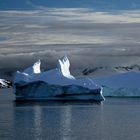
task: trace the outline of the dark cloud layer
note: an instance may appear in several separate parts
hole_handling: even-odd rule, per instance
[[[108,67],[107,71],[110,72],[112,71],[111,67],[124,66],[128,66],[136,64],[140,64],[140,21],[140,16],[139,18],[140,11],[121,11],[116,13],[100,12],[96,12],[92,10],[88,9],[75,8],[69,9],[64,8],[60,9],[51,8],[45,10],[23,11],[0,11],[0,69],[1,73],[4,72],[14,71],[18,69],[22,69],[32,64],[37,60],[41,58],[43,65],[43,69],[49,69],[55,67],[57,59],[67,54],[71,61],[72,67],[71,66],[72,72],[79,73],[85,68]]]

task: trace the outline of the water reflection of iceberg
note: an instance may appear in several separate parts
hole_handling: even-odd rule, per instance
[[[72,113],[71,110],[71,106],[67,106],[64,108],[63,109],[61,114],[60,123],[62,131],[61,130],[62,135],[61,133],[62,140],[71,140],[72,139],[71,136],[72,127],[71,129],[71,123],[72,115],[71,117]]]
[[[69,67],[70,67],[70,63],[67,57],[66,56],[59,60],[58,59],[57,68],[45,72],[41,72],[40,67],[41,64],[40,60],[33,65],[33,66],[26,69],[22,72],[17,71],[15,75],[13,83],[14,83],[14,86],[13,86],[17,101],[18,100],[68,100],[92,100],[101,101],[105,99],[102,95],[102,88],[94,83],[91,79],[87,78],[76,78],[70,74]]]

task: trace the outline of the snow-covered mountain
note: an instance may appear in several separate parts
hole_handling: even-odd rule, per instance
[[[133,71],[138,72],[140,71],[140,65],[136,64],[132,65],[124,66],[111,66],[113,67],[106,66],[102,66],[91,68],[93,67],[89,68],[86,68],[82,70],[82,74],[84,75],[88,75],[92,76],[93,74],[93,76],[98,75],[105,73],[111,74],[112,73],[116,73],[125,72],[123,73],[129,72],[133,72],[131,71],[135,72]]]
[[[10,85],[12,85],[10,81],[4,79],[0,79],[0,88],[8,88],[12,86]]]
[[[47,99],[60,99],[75,100],[80,99],[85,100],[90,99],[94,100],[98,100],[100,101],[105,99],[102,95],[102,88],[94,83],[91,79],[87,78],[75,78],[75,77],[71,75],[69,70],[70,64],[69,60],[66,56],[61,59],[59,59],[57,64],[57,68],[45,72],[41,72],[40,67],[41,63],[40,60],[33,65],[33,66],[26,69],[22,72],[17,71],[13,80],[14,88],[15,93],[18,99]]]
[[[116,74],[109,76],[98,78],[94,78],[93,81],[97,83],[99,85],[103,87],[103,95],[106,96],[133,96],[131,97],[136,96],[140,96],[140,72],[125,72],[127,73]]]

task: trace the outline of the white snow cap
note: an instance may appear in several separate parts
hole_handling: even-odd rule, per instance
[[[0,79],[0,84],[4,85],[2,86],[7,86],[6,80],[4,79]]]
[[[24,73],[29,74],[29,75],[37,73],[41,73],[40,67],[41,63],[41,61],[39,59],[36,63],[35,62],[33,66],[28,68],[24,70]]]
[[[66,55],[63,57],[63,58],[58,60],[57,67],[60,71],[63,76],[70,78],[74,78],[70,73],[69,67],[70,69],[70,64],[69,60]]]

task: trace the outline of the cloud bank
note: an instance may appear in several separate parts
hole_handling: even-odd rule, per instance
[[[57,59],[63,55],[67,54],[71,61],[72,65],[72,70],[78,72],[87,67],[99,67],[101,66],[106,67],[127,66],[136,64],[140,64],[140,21],[140,10],[130,11],[97,12],[92,9],[84,8],[47,8],[47,9],[28,11],[0,11],[0,71],[7,71],[11,70],[22,69],[31,64],[38,59],[42,59],[45,69],[48,69],[54,67]]]

